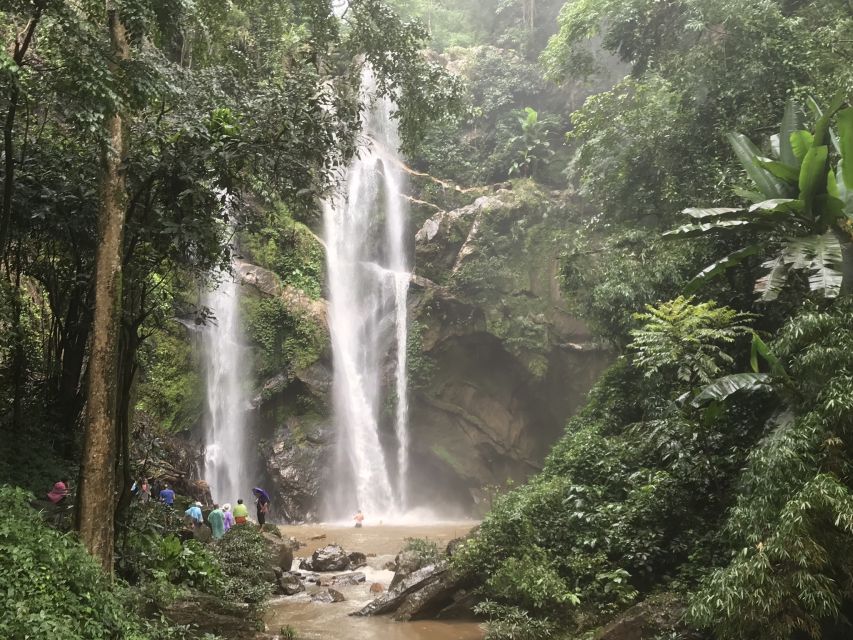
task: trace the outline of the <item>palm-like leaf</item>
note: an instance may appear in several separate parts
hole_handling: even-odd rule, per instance
[[[750,140],[742,134],[729,133],[727,137],[737,157],[749,176],[766,198],[784,198],[791,195],[791,188],[784,182],[765,169],[758,165],[760,152]]]
[[[709,281],[714,278],[722,274],[727,270],[740,264],[748,257],[758,254],[764,247],[759,244],[753,244],[736,251],[715,262],[704,269],[691,280],[685,287],[685,292],[691,294],[695,292]]]
[[[722,401],[735,393],[743,391],[748,392],[765,391],[771,389],[769,382],[769,375],[762,373],[740,373],[725,376],[704,387],[692,402],[694,407],[698,407],[709,401]]]

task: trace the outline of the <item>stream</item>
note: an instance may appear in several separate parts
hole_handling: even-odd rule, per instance
[[[265,621],[269,630],[274,633],[289,624],[301,640],[328,640],[344,638],[363,640],[481,640],[485,634],[477,622],[445,621],[426,621],[398,622],[388,617],[353,617],[348,614],[358,610],[374,598],[369,589],[371,584],[378,582],[387,588],[393,577],[393,572],[383,568],[387,562],[392,561],[402,547],[405,538],[425,538],[436,542],[441,550],[451,540],[466,534],[477,522],[450,522],[430,524],[400,524],[386,525],[365,521],[365,526],[359,529],[349,525],[322,524],[279,527],[284,537],[294,537],[307,545],[296,552],[296,556],[310,556],[313,551],[328,544],[339,543],[347,552],[358,551],[368,554],[368,566],[358,570],[366,574],[366,581],[359,585],[334,587],[344,594],[346,601],[332,604],[311,602],[311,592],[320,589],[311,585],[306,592],[293,596],[276,598],[270,601]]]

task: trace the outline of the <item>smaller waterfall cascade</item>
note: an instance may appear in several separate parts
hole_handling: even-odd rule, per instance
[[[345,192],[323,204],[329,292],[329,319],[334,365],[333,394],[339,461],[333,474],[334,495],[327,501],[331,517],[346,517],[359,507],[373,518],[390,517],[404,513],[408,507],[407,480],[409,457],[407,378],[407,300],[410,276],[406,249],[407,209],[401,195],[404,183],[399,161],[395,156],[399,144],[390,101],[375,97],[375,81],[368,70],[362,78],[362,92],[373,105],[363,117],[363,128],[370,141],[348,168]],[[394,443],[380,429],[383,411],[393,410]],[[393,368],[391,390],[384,387],[389,365]],[[386,355],[395,354],[390,364]]]
[[[251,483],[246,466],[246,412],[247,400],[244,385],[248,375],[246,353],[242,338],[240,310],[239,287],[230,274],[222,273],[216,288],[205,293],[203,304],[214,312],[214,319],[209,322],[202,335],[203,359],[205,368],[207,397],[205,463],[204,474],[209,484],[214,502],[236,502],[237,498],[251,499]]]

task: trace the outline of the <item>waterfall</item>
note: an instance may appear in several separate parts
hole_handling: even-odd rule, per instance
[[[399,141],[392,117],[393,103],[375,96],[375,82],[369,70],[362,77],[362,94],[371,106],[364,115],[362,125],[369,142],[349,167],[343,192],[323,204],[329,292],[329,319],[334,365],[333,398],[338,447],[337,460],[332,476],[334,492],[329,501],[329,513],[334,517],[346,516],[360,507],[371,519],[399,515],[407,508],[408,432],[407,361],[407,299],[410,276],[406,256],[407,209],[402,198],[403,178],[396,155]],[[383,415],[393,405],[393,434],[382,433]],[[392,368],[393,395],[384,384],[389,363]],[[396,356],[388,363],[391,352]]]
[[[244,385],[248,375],[246,352],[242,338],[240,310],[239,287],[230,273],[221,273],[216,287],[204,294],[203,305],[211,310],[214,316],[202,333],[203,358],[206,377],[207,405],[205,432],[205,477],[209,483],[213,500],[219,502],[235,502],[239,498],[251,500],[249,473],[246,452],[246,412],[247,400]]]

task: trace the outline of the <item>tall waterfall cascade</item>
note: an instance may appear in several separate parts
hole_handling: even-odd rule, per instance
[[[346,517],[361,508],[369,518],[392,518],[404,514],[409,509],[407,479],[409,463],[407,352],[407,300],[410,276],[406,248],[408,212],[402,193],[404,181],[397,152],[400,142],[391,114],[394,107],[389,100],[376,96],[375,80],[369,70],[362,75],[362,94],[371,106],[364,111],[362,126],[368,142],[350,165],[342,192],[323,203],[329,297],[329,321],[334,365],[333,403],[337,440],[337,460],[331,478],[332,495],[327,496],[327,513],[332,518]]]
[[[205,458],[204,475],[209,484],[214,502],[236,502],[237,498],[251,499],[251,480],[248,475],[247,461],[246,420],[247,397],[244,385],[248,375],[246,354],[241,327],[239,286],[230,274],[222,273],[216,287],[204,294],[203,305],[211,310],[214,316],[202,333],[202,353],[206,378]]]

